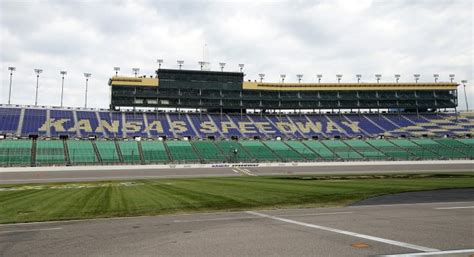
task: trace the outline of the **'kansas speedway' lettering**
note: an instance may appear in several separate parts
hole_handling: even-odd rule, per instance
[[[239,121],[235,122],[227,121],[223,121],[218,124],[208,121],[193,124],[198,133],[211,134],[221,133],[226,134],[237,131],[243,134],[274,134],[278,132],[285,134],[291,134],[299,132],[304,134],[317,133],[346,133],[344,132],[354,133],[361,132],[357,121],[350,122],[342,121],[339,124],[331,121],[323,121],[317,122],[307,121],[303,122],[299,121],[295,122],[278,121],[273,123],[269,122],[257,122]],[[127,121],[124,123],[120,120],[100,120],[96,126],[92,125],[90,120],[86,119],[79,119],[76,124],[70,119],[58,119],[52,118],[46,120],[38,130],[44,132],[53,129],[57,132],[75,132],[77,131],[89,133],[117,133],[121,132],[128,133],[140,133],[155,132],[158,134],[169,132],[177,134],[184,133],[193,130],[190,122],[180,121],[173,121],[169,122],[160,120],[149,121],[146,125],[141,121]],[[345,126],[344,130],[341,125]]]

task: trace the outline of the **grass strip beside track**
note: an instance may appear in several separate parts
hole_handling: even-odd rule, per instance
[[[370,197],[393,193],[448,188],[463,188],[474,187],[474,173],[455,174],[451,174],[369,175],[306,176],[199,178],[177,179],[141,180],[122,182],[100,182],[62,183],[0,186],[0,223],[24,222],[131,216],[222,210],[231,211],[264,208],[305,207],[342,206]]]

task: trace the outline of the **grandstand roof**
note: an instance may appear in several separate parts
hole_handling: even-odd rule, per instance
[[[111,78],[110,77],[108,84],[108,85],[115,86],[154,86],[154,87],[158,86],[159,80],[158,82],[158,78],[157,78],[134,77],[116,76],[115,76]]]
[[[243,82],[243,89],[254,90],[288,91],[320,91],[343,90],[352,90],[350,91],[359,90],[455,90],[459,84],[446,82],[432,83],[278,83],[256,82]]]

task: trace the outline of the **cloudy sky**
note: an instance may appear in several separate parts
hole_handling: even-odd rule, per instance
[[[177,68],[176,60],[183,59],[185,69],[199,69],[197,62],[203,59],[203,48],[206,43],[211,69],[218,69],[218,62],[227,62],[226,70],[238,70],[238,63],[244,63],[247,79],[256,79],[258,73],[266,73],[266,81],[277,81],[282,73],[288,74],[286,81],[296,81],[296,73],[304,74],[303,82],[316,81],[316,74],[323,74],[323,81],[336,81],[335,74],[344,74],[343,81],[354,81],[356,72],[363,75],[363,81],[374,81],[374,74],[381,73],[383,81],[393,81],[395,72],[401,74],[403,81],[413,81],[413,73],[421,74],[421,81],[433,81],[433,73],[439,73],[441,81],[448,81],[448,74],[456,73],[456,82],[467,78],[470,106],[474,107],[473,60],[473,5],[471,0],[395,0],[373,1],[369,0],[325,1],[254,1],[246,0],[224,1],[200,1],[106,0],[102,1],[82,0],[0,0],[0,46],[1,78],[0,103],[7,103],[9,80],[8,66],[14,66],[12,103],[33,104],[36,78],[33,68],[41,68],[39,105],[59,105],[61,81],[60,70],[67,70],[64,100],[67,106],[84,106],[85,71],[93,74],[90,82],[89,106],[105,108],[108,104],[108,79],[114,74],[113,67],[120,66],[122,75],[132,75],[132,67],[139,67],[141,74],[151,75],[157,67],[156,58],[164,59],[164,68]],[[465,109],[463,96],[459,105]]]

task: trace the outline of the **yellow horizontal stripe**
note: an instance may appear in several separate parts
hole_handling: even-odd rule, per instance
[[[158,79],[156,78],[145,78],[125,77],[119,77],[115,76],[110,79],[109,80],[109,85],[114,86],[148,86],[157,87],[159,83]]]

